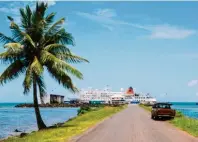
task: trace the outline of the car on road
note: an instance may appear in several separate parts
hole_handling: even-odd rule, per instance
[[[177,112],[173,109],[171,107],[172,104],[168,103],[155,103],[152,107],[151,114],[151,118],[155,120],[159,118],[166,118],[173,119],[175,117],[176,113]]]

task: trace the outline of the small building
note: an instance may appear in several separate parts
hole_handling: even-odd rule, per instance
[[[125,104],[126,103],[125,98],[123,95],[116,94],[112,96],[111,97],[111,103],[114,104]]]
[[[80,104],[81,102],[82,101],[78,98],[69,98],[68,97],[69,101],[67,101],[69,104]],[[66,100],[65,102],[66,104]]]
[[[60,95],[52,94],[50,94],[50,104],[57,103],[62,104],[60,103],[64,103],[64,96]]]

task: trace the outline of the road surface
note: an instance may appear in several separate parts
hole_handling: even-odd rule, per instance
[[[118,113],[109,119],[106,120],[91,131],[87,134],[84,135],[77,140],[75,141],[80,142],[198,142],[198,139],[191,136],[185,132],[179,130],[173,126],[167,123],[161,121],[157,121],[151,120],[150,115],[150,114],[138,106],[134,105],[130,105],[128,108]]]

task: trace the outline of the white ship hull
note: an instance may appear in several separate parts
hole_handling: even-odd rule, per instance
[[[96,90],[98,89],[92,90],[94,89],[90,89],[88,90],[81,90],[79,95],[80,97],[81,102],[85,103],[89,103],[91,101],[100,101],[104,103],[112,103],[112,101],[119,101],[123,103],[123,102],[128,103],[155,103],[156,101],[156,99],[148,95],[141,95],[135,96],[134,94],[130,95],[129,95],[122,91],[120,92],[114,92],[110,90],[106,89],[102,90]]]

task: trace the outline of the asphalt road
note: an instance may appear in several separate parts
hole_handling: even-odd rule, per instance
[[[130,105],[128,108],[120,112],[109,119],[108,119],[99,125],[94,129],[87,134],[84,135],[77,140],[77,142],[198,142],[198,139],[191,136],[185,132],[181,131],[169,124],[165,122],[161,121],[155,121],[150,118],[150,114],[138,106],[134,105]]]

